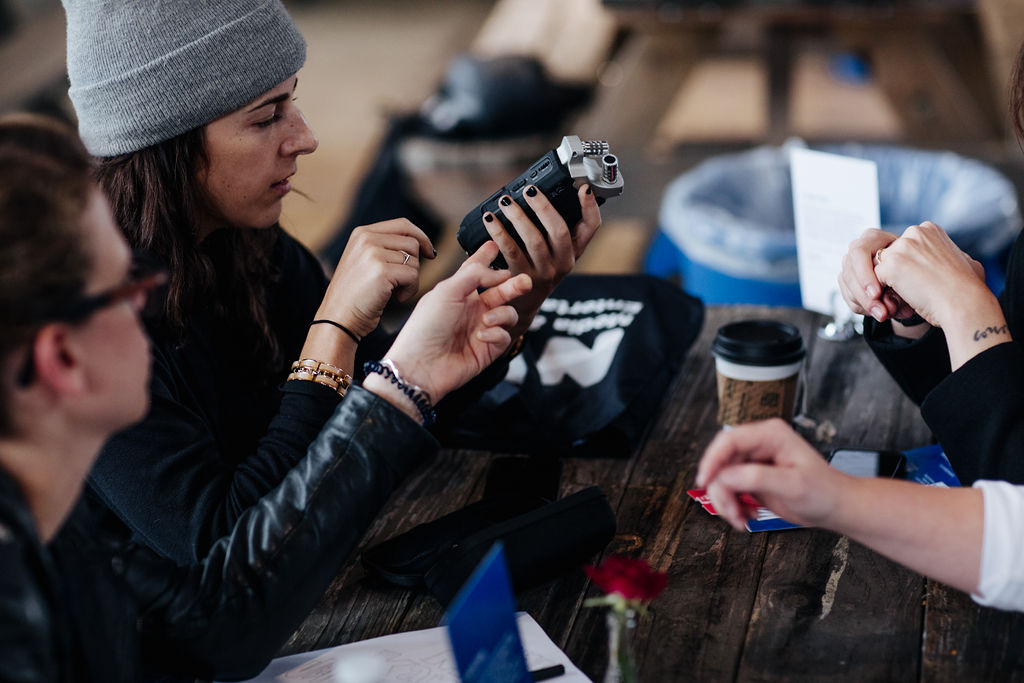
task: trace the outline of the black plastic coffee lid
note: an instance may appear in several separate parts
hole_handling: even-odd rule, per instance
[[[714,355],[735,363],[759,366],[769,366],[789,364],[800,360],[806,355],[800,331],[794,326],[784,322],[769,320],[750,320],[726,324],[719,329],[711,349]]]

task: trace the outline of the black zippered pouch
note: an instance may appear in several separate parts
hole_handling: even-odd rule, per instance
[[[597,487],[590,487],[551,503],[536,495],[508,493],[482,500],[436,520],[418,526],[365,551],[361,559],[367,572],[397,586],[424,587],[443,605],[447,605],[495,541],[502,541],[513,587],[516,591],[537,585],[579,567],[606,547],[615,535],[615,516],[604,493]]]

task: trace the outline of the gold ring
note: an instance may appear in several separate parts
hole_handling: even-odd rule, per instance
[[[406,265],[410,259],[411,258],[411,254],[407,253],[404,250],[400,252],[405,256],[403,263],[402,261],[402,265]]]

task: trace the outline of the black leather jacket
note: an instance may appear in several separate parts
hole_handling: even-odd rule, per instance
[[[48,546],[41,546],[31,517],[16,482],[0,469],[0,681],[129,681],[156,672],[220,679],[250,678],[261,671],[315,603],[402,477],[436,452],[437,444],[431,435],[385,401],[360,388],[352,388],[303,458],[279,485],[239,518],[230,535],[218,540],[200,564],[180,567],[139,545],[113,538],[97,526],[87,501],[80,501],[62,530]]]

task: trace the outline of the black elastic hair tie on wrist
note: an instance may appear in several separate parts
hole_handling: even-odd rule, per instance
[[[351,338],[358,344],[363,340],[349,329],[343,325],[335,321],[327,319],[319,319],[311,322],[310,326],[318,324],[326,324],[331,325],[341,330]]]
[[[922,316],[915,312],[911,316],[904,318],[893,318],[893,320],[906,327],[917,326],[927,322]]]

